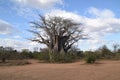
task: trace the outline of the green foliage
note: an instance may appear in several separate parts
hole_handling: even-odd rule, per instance
[[[110,49],[105,45],[95,51],[96,55],[97,53],[97,58],[104,59],[111,59],[115,56],[114,55]]]
[[[97,58],[96,59],[96,54],[95,53],[91,51],[88,51],[84,53],[85,55],[85,59],[86,63],[95,63],[95,62]]]
[[[101,49],[102,53],[102,57],[109,59],[112,57],[112,52],[107,48],[108,47],[104,45]]]
[[[5,63],[1,62],[0,61],[0,66],[15,66],[22,65],[26,65],[31,64],[29,61],[25,60],[7,60]]]
[[[34,54],[34,58],[41,60],[49,60],[49,53],[47,52],[34,52],[36,53],[32,53]]]
[[[117,53],[120,53],[120,49],[119,50],[118,48]]]
[[[21,59],[23,57],[20,55],[21,54],[15,51],[9,51],[3,50],[5,51],[1,51],[0,54],[0,61],[1,59],[4,63],[6,60],[10,60]]]
[[[41,52],[31,52],[27,49],[22,50],[22,52],[19,52],[13,49],[14,48],[6,47],[0,47],[0,60],[2,63],[6,63],[8,59],[9,60],[13,60],[26,59],[36,59],[43,60],[48,62],[52,62],[63,63],[72,62],[79,59],[85,59],[86,63],[93,63],[97,60],[95,59],[115,59],[119,60],[120,58],[120,49],[118,48],[117,48],[115,53],[115,51],[111,51],[109,48],[108,49],[106,45],[105,45],[101,47],[95,51],[88,51],[84,52],[80,50],[75,48],[75,47],[71,49],[72,50],[67,53],[61,52],[56,52],[50,51],[47,49],[41,50]]]
[[[22,51],[20,54],[21,58],[26,59],[30,59],[34,57],[34,54],[32,52],[28,52]]]
[[[74,55],[70,53],[50,53],[50,56],[53,57],[49,60],[52,62],[58,62],[62,63],[71,62],[75,59],[75,55]]]
[[[13,49],[14,48],[8,47],[0,47],[0,59],[2,62],[6,62],[6,60],[11,60],[24,59],[33,58],[33,56],[32,52],[25,51],[19,52],[18,51]]]
[[[52,63],[56,62],[54,63],[58,62],[56,63],[62,63],[73,62],[71,61],[75,60],[75,55],[71,53],[60,53],[46,52],[42,52],[38,53],[33,54],[36,55],[33,57],[40,60],[44,60],[48,62],[54,62]]]
[[[120,52],[116,53],[115,54],[115,58],[116,60],[120,60]]]

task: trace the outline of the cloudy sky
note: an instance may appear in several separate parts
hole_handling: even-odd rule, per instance
[[[111,48],[112,44],[118,43],[119,45],[120,43],[120,4],[119,6],[120,0],[0,0],[0,46],[7,46],[12,47],[18,50],[20,50],[24,48],[27,48],[31,50],[35,47],[39,47],[41,48],[46,46],[28,41],[27,38],[29,38],[33,35],[30,33],[26,31],[31,28],[30,27],[29,21],[34,21],[39,19],[38,14],[44,15],[59,16],[75,20],[76,21],[84,24],[84,32],[89,35],[90,39],[86,40],[80,40],[76,46],[78,46],[80,49],[85,50],[95,49],[105,44],[110,48]]]

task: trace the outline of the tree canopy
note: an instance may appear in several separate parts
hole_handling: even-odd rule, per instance
[[[83,27],[80,25],[83,25],[72,20],[63,18],[61,17],[53,17],[47,16],[49,17],[41,16],[40,17],[39,21],[29,22],[33,25],[31,27],[33,28],[30,30],[28,30],[34,34],[34,37],[29,40],[44,44],[48,47],[49,50],[53,51],[62,52],[60,51],[67,52],[71,49],[72,45],[81,39],[84,39],[86,35],[83,34]]]

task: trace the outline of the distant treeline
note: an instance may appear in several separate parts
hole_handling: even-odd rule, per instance
[[[53,60],[50,62],[70,62],[81,59],[85,59],[87,63],[91,63],[97,60],[98,59],[120,59],[120,48],[118,44],[114,44],[116,45],[113,45],[113,49],[111,50],[105,45],[101,47],[96,50],[92,51],[82,51],[75,47],[71,48],[71,50],[67,53],[50,53],[47,48],[41,49],[41,51],[40,52],[34,51],[32,52],[26,49],[22,50],[21,52],[13,49],[12,47],[2,47],[1,45],[0,50],[0,59],[3,63],[4,62],[7,60],[11,60],[24,59],[37,59],[41,60],[50,61],[51,56]]]

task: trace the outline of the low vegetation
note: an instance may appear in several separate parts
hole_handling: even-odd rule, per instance
[[[29,61],[25,60],[6,60],[6,62],[0,62],[0,66],[15,66],[24,65],[31,64]]]
[[[95,62],[97,58],[95,53],[91,51],[87,51],[83,54],[85,54],[85,59],[86,63],[95,63]]]
[[[83,59],[87,62],[85,63],[94,63],[97,61],[95,60],[102,59],[110,59],[119,60],[120,58],[120,50],[119,48],[115,49],[115,52],[113,47],[113,51],[106,47],[108,46],[105,45],[101,47],[94,51],[84,51],[86,52],[80,51],[80,50],[76,48],[72,48],[71,51],[70,51],[67,53],[59,53],[51,52],[51,53],[46,49],[40,51],[42,52],[36,52],[38,51],[31,52],[27,50],[24,50],[20,52],[10,47],[0,47],[0,65],[3,64],[1,65],[5,64],[6,65],[11,64],[9,65],[16,64],[14,65],[19,64],[17,65],[21,64],[19,65],[24,64],[28,64],[30,63],[25,61],[24,63],[24,59],[36,59],[46,62],[59,63],[63,63],[74,62],[74,61]],[[23,60],[23,62],[19,62],[19,60]],[[13,62],[16,61],[15,63]]]

